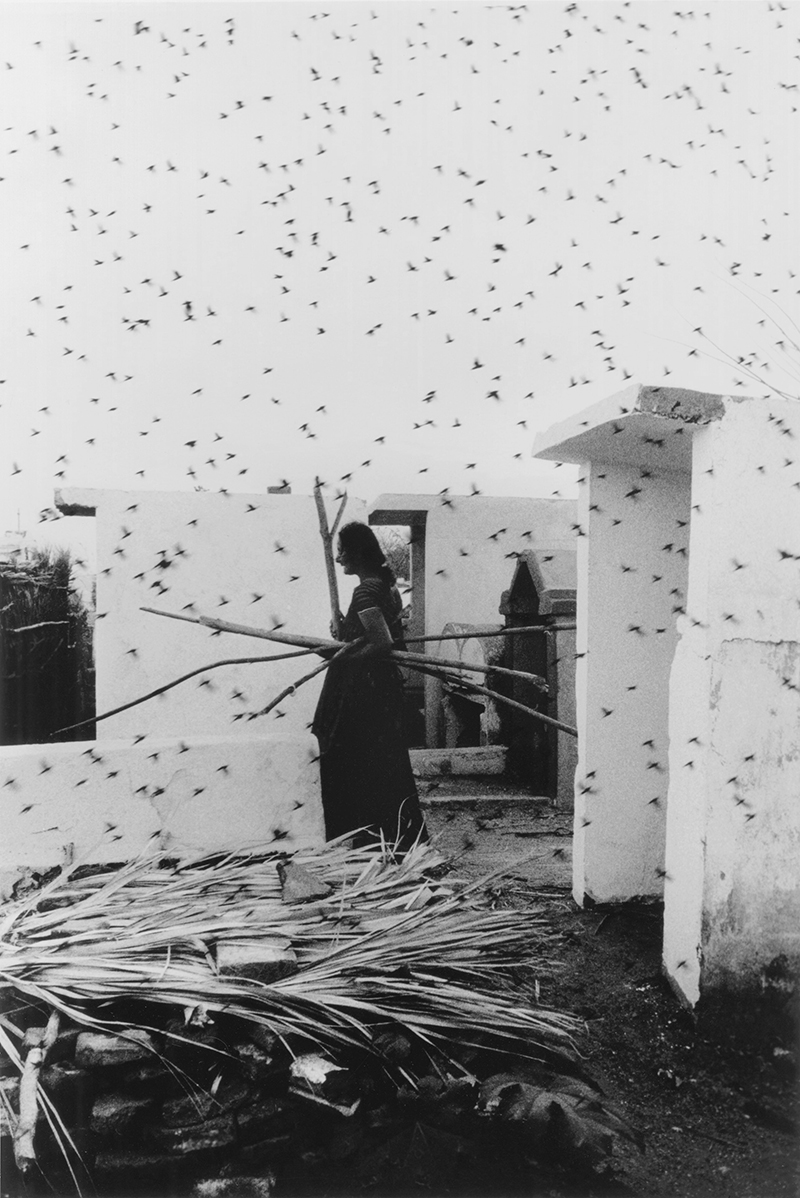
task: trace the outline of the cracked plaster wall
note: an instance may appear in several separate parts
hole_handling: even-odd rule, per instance
[[[727,401],[724,419],[694,433],[688,615],[679,621],[680,636],[670,683],[670,779],[666,858],[664,964],[675,988],[691,1004],[717,991],[759,990],[772,963],[781,956],[796,966],[800,961],[800,577],[800,474],[793,460],[798,427],[796,402],[770,400]]]

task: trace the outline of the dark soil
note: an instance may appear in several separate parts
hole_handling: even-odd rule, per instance
[[[724,1032],[704,1036],[667,986],[660,969],[661,912],[658,906],[578,909],[567,895],[537,893],[534,887],[519,881],[504,886],[497,896],[501,903],[522,906],[540,900],[565,938],[560,957],[564,964],[556,981],[542,984],[541,1003],[581,1014],[587,1020],[586,1063],[589,1072],[645,1137],[645,1154],[625,1144],[615,1149],[615,1176],[640,1198],[673,1195],[689,1198],[786,1198],[800,1194],[800,1143],[797,1102],[796,1054],[776,1044],[755,1050],[723,1040]]]

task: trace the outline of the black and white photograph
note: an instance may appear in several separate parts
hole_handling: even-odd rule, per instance
[[[800,4],[797,0],[435,0],[0,0],[0,1198],[794,1198],[800,1184],[797,1088],[800,1010]]]

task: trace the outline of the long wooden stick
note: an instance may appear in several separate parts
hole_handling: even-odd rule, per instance
[[[26,1058],[20,1083],[19,1098],[19,1119],[13,1138],[15,1162],[20,1172],[25,1176],[36,1163],[34,1140],[39,1111],[39,1077],[49,1051],[58,1035],[60,1023],[60,1014],[52,1010],[41,1043],[30,1048]]]
[[[330,532],[331,542],[334,539],[347,501],[347,495],[346,491],[343,495],[332,526]]]
[[[407,644],[431,641],[450,640],[464,640],[476,638],[487,638],[508,636],[531,633],[573,631],[578,627],[574,622],[556,625],[543,625],[523,627],[513,627],[501,628],[494,631],[471,631],[459,633],[446,633],[404,638]]]
[[[148,693],[111,710],[56,730],[50,734],[49,740],[62,733],[102,721],[155,697],[201,673],[223,666],[234,664],[250,664],[264,662],[285,660],[313,653],[315,649],[302,649],[292,653],[274,655],[267,657],[248,657],[225,659],[200,667]]]
[[[180,613],[174,613],[148,607],[140,607],[142,611],[171,618],[199,624],[224,632],[245,635],[314,650],[319,648],[338,649],[342,647],[343,642],[337,640],[286,633],[277,630],[271,631],[250,626],[235,624],[204,616],[191,616]]]
[[[446,659],[394,650],[391,656],[409,666],[415,661],[436,666],[461,669],[486,674],[495,673],[524,680],[535,686],[544,693],[548,693],[549,689],[545,679],[538,675],[524,671],[495,666],[488,666],[463,662],[456,659]]]
[[[270,711],[276,707],[282,700],[295,692],[299,687],[319,674],[330,666],[333,660],[340,656],[344,650],[340,650],[334,657],[328,660],[324,661],[314,669],[283,690],[261,710],[255,713],[251,713],[253,717],[266,715]]]
[[[337,638],[341,635],[340,620],[340,608],[333,550],[333,539],[347,499],[346,492],[343,497],[332,528],[328,529],[327,516],[319,480],[314,485],[314,495],[318,515],[320,534],[322,539],[331,609],[331,627]]]
[[[344,643],[325,639],[308,637],[279,632],[272,632],[247,626],[236,625],[205,617],[195,617],[143,607],[143,611],[205,625],[222,631],[248,635],[295,645],[310,649],[343,649]],[[402,654],[398,651],[393,651],[391,656],[398,654],[397,660],[411,668],[459,684],[523,711],[535,718],[553,726],[569,735],[577,737],[577,730],[518,702],[466,680],[449,676],[441,669],[442,661],[437,658],[431,659],[439,669],[421,663],[425,660],[424,655]],[[472,668],[459,661],[456,668],[461,669]],[[527,629],[513,629],[508,632],[523,632]],[[486,667],[486,672],[491,672],[493,667]],[[529,681],[531,676],[525,675]]]
[[[578,738],[578,730],[541,713],[525,705],[470,681],[457,678],[445,671],[437,670],[429,666],[408,663],[410,668],[443,681],[457,684],[465,689],[479,692],[497,701],[516,708],[524,712],[533,718],[555,727],[559,730],[574,737]]]

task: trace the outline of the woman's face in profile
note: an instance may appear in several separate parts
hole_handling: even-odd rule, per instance
[[[342,567],[345,574],[350,574],[356,572],[355,562],[351,554],[342,546],[340,541],[338,548],[335,561]]]

